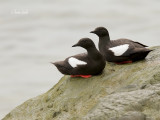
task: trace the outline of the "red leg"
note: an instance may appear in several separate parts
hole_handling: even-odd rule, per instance
[[[80,77],[85,78],[89,78],[93,76],[91,75],[80,75]]]
[[[89,78],[93,76],[91,75],[71,75],[71,77],[76,77]]]
[[[116,64],[122,64],[133,63],[132,61],[125,61],[121,62],[116,62]]]

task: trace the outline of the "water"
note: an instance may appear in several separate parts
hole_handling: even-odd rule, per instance
[[[91,37],[97,45],[98,39],[95,35],[88,33],[98,26],[106,26],[110,32],[111,39],[124,38],[129,38],[143,43],[150,46],[160,45],[159,39],[160,31],[160,1],[156,0],[109,0],[62,0],[16,0],[12,1],[6,0],[0,0],[0,107],[0,118],[4,117],[8,112],[28,99],[41,94],[45,92],[58,82],[58,81],[62,76],[54,66],[50,62],[64,59],[69,56],[86,51],[80,48],[72,48],[70,47],[83,37]]]

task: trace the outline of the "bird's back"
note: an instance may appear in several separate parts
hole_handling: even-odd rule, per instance
[[[137,48],[140,48],[149,47],[141,43],[134,41],[133,41],[129,39],[123,38],[121,38],[116,40],[111,40],[110,43],[112,47],[119,46],[117,45],[129,44]]]

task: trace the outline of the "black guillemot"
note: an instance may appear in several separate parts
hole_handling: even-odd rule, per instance
[[[103,70],[106,64],[105,59],[101,53],[96,49],[95,45],[91,39],[87,38],[81,38],[78,43],[72,46],[72,47],[76,47],[79,46],[87,50],[87,53],[78,54],[73,56],[71,56],[67,58],[63,61],[54,62],[53,64],[54,64],[61,73],[67,75],[71,75],[71,77],[80,77],[87,78],[93,76],[91,75],[96,75],[100,74]]]
[[[146,58],[145,57],[149,54],[148,53],[153,51],[144,47],[149,47],[141,43],[133,41],[128,39],[124,39],[110,40],[110,38],[109,33],[107,29],[103,27],[97,27],[95,30],[90,32],[96,34],[99,38],[99,45],[98,43],[99,50],[101,53],[106,59],[106,61],[110,62],[114,62],[118,64],[131,63],[135,61],[141,60]]]

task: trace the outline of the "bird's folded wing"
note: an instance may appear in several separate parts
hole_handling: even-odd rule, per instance
[[[88,63],[77,59],[73,57],[71,57],[68,59],[68,63],[74,68],[78,66],[79,65],[86,65]]]
[[[121,45],[109,48],[109,50],[111,50],[115,56],[120,56],[124,54],[129,48],[129,44],[125,44]]]

